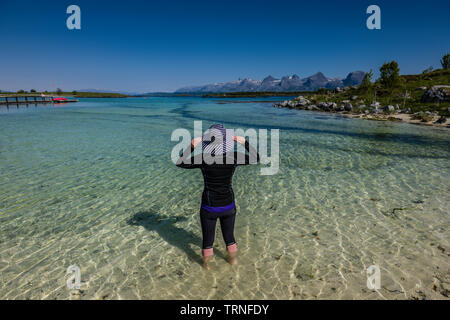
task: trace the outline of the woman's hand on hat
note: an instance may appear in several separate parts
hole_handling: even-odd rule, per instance
[[[244,137],[240,136],[233,136],[232,139],[237,142],[241,144],[245,145],[245,143],[246,141]]]
[[[202,138],[200,137],[196,138],[195,138],[191,141],[191,145],[194,149],[202,140]]]

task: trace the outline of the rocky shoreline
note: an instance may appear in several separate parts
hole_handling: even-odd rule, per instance
[[[291,100],[287,100],[274,104],[275,107],[295,109],[320,112],[324,112],[338,114],[348,117],[380,121],[390,121],[441,127],[450,128],[450,119],[436,112],[428,111],[412,113],[411,108],[401,108],[398,104],[394,105],[387,105],[383,106],[378,102],[374,102],[368,106],[355,95],[348,100],[343,100],[339,102],[330,102],[326,101],[313,103],[304,96],[297,97]],[[424,95],[424,99],[447,99],[447,97],[442,97],[442,93],[441,86],[435,86],[426,91]],[[450,106],[447,111],[450,112]]]

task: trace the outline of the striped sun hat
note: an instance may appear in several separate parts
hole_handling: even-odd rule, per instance
[[[234,150],[234,141],[232,138],[233,134],[233,130],[228,129],[224,128],[222,124],[215,124],[210,127],[208,132],[202,137],[202,149],[204,153],[208,153],[214,156],[224,154]]]

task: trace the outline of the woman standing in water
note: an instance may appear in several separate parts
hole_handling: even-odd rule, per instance
[[[217,219],[220,219],[220,223],[223,237],[226,245],[229,256],[229,262],[233,265],[237,263],[236,256],[237,247],[234,235],[234,227],[236,212],[234,194],[232,188],[232,179],[236,166],[252,164],[258,163],[260,159],[256,149],[249,145],[244,137],[231,135],[229,131],[220,124],[215,124],[210,127],[208,133],[200,138],[193,139],[190,146],[183,153],[183,154],[177,162],[178,167],[187,169],[200,168],[202,172],[204,180],[204,187],[200,212],[200,217],[203,237],[202,250],[204,268],[209,269],[209,261],[213,254],[213,246]],[[234,151],[234,141],[244,145],[249,155]],[[202,149],[203,153],[196,156],[189,157],[200,142],[202,142]],[[205,159],[214,159],[213,162]]]

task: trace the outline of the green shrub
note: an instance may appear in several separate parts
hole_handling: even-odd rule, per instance
[[[432,72],[433,71],[433,67],[431,65],[429,68],[425,69],[422,73],[422,74],[426,74]]]
[[[441,64],[443,69],[449,69],[450,67],[450,54],[446,54],[446,56],[445,54],[441,60]]]
[[[385,88],[391,89],[397,87],[400,83],[400,78],[399,74],[400,70],[397,62],[396,61],[392,61],[388,63],[384,63],[380,68],[380,77],[379,81],[383,86]]]
[[[372,68],[368,73],[365,74],[361,84],[360,87],[362,89],[366,89],[366,90],[372,87],[372,82],[371,82],[373,74]]]

